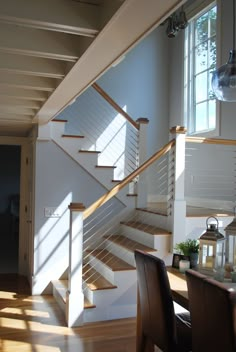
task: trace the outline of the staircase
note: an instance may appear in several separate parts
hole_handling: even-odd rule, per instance
[[[160,209],[154,207],[140,208],[135,208],[134,204],[127,203],[125,199],[132,199],[136,197],[127,197],[127,189],[123,189],[120,195],[116,193],[116,197],[122,201],[124,205],[129,204],[127,209],[135,209],[132,218],[119,220],[119,231],[104,233],[100,242],[91,241],[90,246],[83,252],[83,285],[84,303],[83,322],[90,322],[123,318],[136,316],[136,306],[137,284],[134,254],[134,249],[140,249],[158,256],[164,260],[167,265],[171,265],[172,259],[172,235],[170,229],[171,213],[173,208],[169,208],[167,213],[165,206]],[[78,162],[85,169],[92,175],[107,189],[113,188],[114,181],[112,173],[104,175],[105,169],[108,173],[115,167],[103,166],[98,168],[97,159],[98,152],[87,152],[83,150],[83,136],[65,136],[62,127],[64,122],[55,121],[52,123],[59,127],[53,128],[52,135],[55,142]],[[232,220],[233,215],[216,209],[209,209],[201,212],[198,207],[191,207],[191,212],[185,217],[181,217],[182,221],[181,234],[193,238],[198,238],[206,228],[206,219],[210,216],[217,216],[222,229]],[[54,296],[66,315],[67,294],[69,289],[67,278],[62,276],[61,280],[52,281]],[[169,151],[170,144],[164,146],[160,154],[165,156],[164,151]],[[154,161],[160,156],[158,151],[155,156]],[[95,209],[101,206],[99,199]],[[175,234],[181,232],[175,226]],[[170,199],[174,199],[173,194],[169,193]],[[182,203],[177,201],[176,208]],[[181,222],[176,215],[177,222]],[[171,160],[171,165],[175,164]],[[171,172],[171,176],[175,174]]]
[[[101,248],[87,250],[84,256],[83,273],[84,305],[84,315],[83,319],[85,323],[96,321],[110,320],[136,316],[136,272],[134,256],[134,250],[139,249],[162,258],[170,266],[172,262],[172,255],[170,251],[171,233],[163,228],[158,226],[158,224],[167,225],[167,219],[166,210],[153,208],[136,209],[135,216],[133,221],[120,221],[119,234],[113,234],[105,235],[105,245]],[[187,227],[190,232],[195,231],[197,239],[205,227],[206,219],[210,216],[217,216],[223,228],[232,221],[233,213],[214,209],[205,209],[197,207],[189,207],[187,213]],[[68,286],[67,279],[52,281],[53,287],[53,293],[55,298],[63,310],[66,308],[65,299]]]
[[[107,190],[109,190],[121,181],[114,178],[114,171],[117,166],[109,165],[99,165],[98,157],[101,151],[91,150],[86,150],[82,148],[86,145],[86,137],[81,135],[77,135],[67,134],[64,133],[67,120],[62,120],[54,119],[50,124],[51,136],[52,140],[66,153],[69,155],[82,167],[100,183]],[[129,192],[134,188],[131,184],[127,187],[117,195],[118,199],[127,206],[134,206],[135,194]]]
[[[151,213],[146,210],[138,209],[136,212],[136,221],[121,222],[119,234],[104,235],[105,243],[104,248],[99,248],[87,250],[84,256],[83,273],[83,286],[85,299],[84,304],[84,322],[90,322],[104,320],[116,319],[136,316],[136,297],[137,293],[136,280],[136,272],[134,256],[134,250],[139,249],[159,256],[165,259],[169,257],[169,253],[170,239],[171,235],[168,231],[153,225],[154,222],[158,223],[158,218],[167,216],[158,214]],[[53,295],[65,313],[66,305],[67,279],[52,281],[53,287]]]

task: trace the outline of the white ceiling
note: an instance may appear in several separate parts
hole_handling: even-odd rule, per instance
[[[9,0],[0,2],[0,136],[26,136],[35,123],[44,124],[52,119],[110,67],[116,60],[131,48],[161,22],[174,10],[182,4],[185,0],[38,0]]]

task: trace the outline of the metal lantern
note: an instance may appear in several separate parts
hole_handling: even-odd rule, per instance
[[[234,267],[236,264],[236,225],[235,208],[234,211],[234,218],[232,222],[225,228],[226,241],[226,245],[225,258],[226,263],[231,263]]]
[[[223,268],[224,262],[224,247],[225,239],[223,235],[218,231],[218,222],[217,218],[213,217],[209,217],[206,221],[207,228],[206,231],[199,239],[200,248],[199,253],[199,269],[203,271],[205,270],[209,272],[220,267]],[[217,224],[208,224],[210,218],[214,218]]]

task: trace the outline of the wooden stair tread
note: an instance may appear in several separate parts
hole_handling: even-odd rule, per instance
[[[144,223],[133,221],[129,221],[127,222],[121,222],[121,224],[137,229],[150,234],[153,235],[170,235],[170,231],[169,233],[168,231],[158,227]]]
[[[52,282],[53,286],[54,286],[61,297],[64,303],[66,303],[66,293],[68,289],[68,280],[52,280]],[[95,308],[96,306],[89,301],[85,296],[84,298],[84,308]]]
[[[109,168],[114,169],[118,166],[101,165],[96,165],[96,168]]]
[[[80,135],[65,134],[63,134],[62,137],[65,138],[76,138],[80,139],[81,138],[86,138],[84,136]]]
[[[110,282],[93,268],[88,264],[85,264],[83,267],[83,280],[87,282],[86,283],[90,290],[95,291],[95,290],[112,289],[117,288],[117,286],[112,284],[111,282]]]
[[[135,241],[128,238],[124,236],[120,235],[107,235],[103,237],[123,247],[132,252],[134,252],[135,249],[137,249],[141,250],[145,252],[153,252],[157,250],[153,248],[152,248]]]
[[[81,149],[80,151],[79,149],[79,153],[83,153],[94,154],[98,154],[102,152],[98,151],[95,151],[85,150]]]
[[[131,270],[135,270],[135,267],[131,266],[131,265],[119,258],[115,256],[111,253],[104,249],[100,249],[102,250],[87,250],[87,253],[89,253],[98,259],[104,264],[109,267],[112,271],[120,271]]]
[[[65,119],[57,119],[55,118],[51,121],[56,122],[60,122],[58,123],[62,122],[65,123],[69,121]]]

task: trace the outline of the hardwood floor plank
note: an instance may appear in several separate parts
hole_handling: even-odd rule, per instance
[[[0,324],[1,328],[0,339],[0,351],[3,352],[103,352],[135,352],[136,319],[132,318],[85,324],[81,327],[75,328],[67,328],[65,324],[63,313],[51,295],[33,296],[30,295],[29,287],[24,277],[16,275],[0,275]]]

